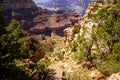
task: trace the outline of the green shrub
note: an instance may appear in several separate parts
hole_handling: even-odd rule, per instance
[[[86,59],[84,54],[79,52],[74,52],[73,56],[73,60],[78,60],[82,61]]]
[[[77,42],[73,41],[75,42],[70,43],[71,52],[76,52],[78,50],[76,49],[78,45]]]
[[[109,76],[113,73],[116,73],[120,71],[120,63],[114,63],[109,61],[105,61],[105,62],[100,63],[102,64],[97,64],[97,68],[104,74],[107,76]]]
[[[119,68],[120,62],[120,35],[119,37],[120,33],[120,25],[119,27],[120,23],[120,11],[119,6],[120,8],[120,4],[118,1],[115,5],[109,8],[107,7],[103,9],[102,9],[99,11],[98,12],[95,16],[95,21],[98,22],[98,26],[94,27],[94,29],[93,33],[94,33],[93,37],[92,37],[94,42],[97,46],[97,51],[99,55],[98,55],[99,57],[96,56],[97,59],[93,62],[96,62],[97,68],[101,71],[106,75],[107,75],[107,76],[120,71],[120,66]],[[97,60],[100,60],[99,58],[102,58],[101,64],[97,63]]]
[[[36,69],[38,74],[40,75],[38,76],[39,78],[42,77],[42,80],[45,80],[47,75],[49,71],[48,66],[50,65],[50,61],[48,60],[43,59],[43,60],[38,61],[36,65]]]
[[[120,62],[120,42],[118,43],[116,43],[114,44],[112,53],[109,55],[108,55],[107,59],[112,62]]]

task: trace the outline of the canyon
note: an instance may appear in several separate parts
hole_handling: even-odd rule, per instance
[[[45,3],[35,0],[33,1],[37,1],[36,5],[37,4],[39,6],[41,6],[48,9],[61,10],[63,10],[67,12],[75,12],[82,16],[84,15],[89,3],[93,0],[48,0],[48,2],[43,2]]]
[[[22,0],[21,1],[13,0],[15,1],[11,0],[1,0],[0,3],[1,7],[2,5],[3,11],[3,15],[5,16],[6,22],[7,23],[9,23],[12,18],[16,19],[20,22],[23,29],[24,30],[31,34],[40,34],[51,35],[51,32],[53,32],[57,34],[58,35],[63,36],[63,30],[71,25],[73,25],[78,22],[81,18],[81,17],[78,13],[74,12],[67,12],[63,10],[59,10],[55,11],[54,10],[42,9],[41,7],[37,7],[34,2],[33,0],[24,0],[26,1]]]
[[[87,7],[87,4],[84,3],[88,1],[88,2],[91,0],[68,0],[71,1],[68,3],[67,0],[49,0],[49,5],[47,5],[47,7],[51,5],[51,6],[59,8],[61,9],[56,10],[48,10],[50,9],[40,7],[41,3],[37,3],[37,7],[36,5],[32,0],[28,0],[24,1],[24,0],[19,1],[15,0],[0,0],[0,5],[2,5],[3,9],[3,13],[6,19],[6,23],[9,23],[11,19],[15,18],[15,19],[19,20],[24,31],[26,31],[31,34],[30,35],[30,36],[23,38],[25,41],[24,47],[28,47],[26,49],[31,47],[31,45],[37,47],[37,43],[41,47],[37,49],[36,50],[33,57],[30,58],[32,59],[20,60],[15,60],[15,61],[17,65],[24,64],[32,64],[38,63],[39,68],[41,68],[40,65],[42,65],[38,62],[43,61],[47,63],[46,60],[50,61],[50,64],[48,65],[44,63],[49,71],[47,75],[45,75],[46,79],[47,80],[84,80],[82,79],[89,80],[116,80],[120,79],[120,74],[116,67],[116,65],[117,65],[119,69],[119,64],[110,64],[110,68],[112,65],[115,70],[119,73],[115,73],[110,76],[111,75],[105,75],[100,69],[104,70],[102,69],[103,68],[98,66],[102,65],[103,58],[102,60],[101,58],[102,54],[96,51],[98,51],[97,47],[104,51],[103,52],[107,50],[108,49],[102,48],[106,46],[96,45],[93,41],[93,39],[95,35],[93,37],[93,32],[95,32],[100,20],[95,21],[93,20],[94,16],[97,13],[103,8],[107,8],[107,10],[111,10],[112,7],[115,6],[114,2],[106,0],[103,3],[95,1],[91,2],[88,7],[86,11],[84,8],[85,12],[79,13],[76,12],[76,9],[72,10],[71,10],[72,6],[70,6],[71,8],[68,9],[68,5],[73,3],[73,5],[81,6],[85,6],[83,8]],[[34,80],[45,80],[36,73],[37,69],[33,70],[29,69],[31,70],[27,70],[29,74],[28,76]],[[93,56],[94,62],[92,63],[88,57],[90,57],[89,54]],[[36,44],[32,44],[32,41],[35,39]],[[107,68],[105,64],[106,69],[110,69],[109,68],[108,66]],[[115,9],[119,12],[118,8]],[[82,18],[81,15],[85,15]],[[42,35],[37,35],[39,34],[44,34]],[[108,70],[107,74],[110,71]],[[75,3],[72,2],[75,1]],[[99,38],[98,41],[100,41]],[[48,35],[50,36],[45,36]],[[60,37],[63,36],[65,37]]]

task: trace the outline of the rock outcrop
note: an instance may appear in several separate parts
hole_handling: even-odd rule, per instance
[[[120,80],[120,72],[116,73],[115,73],[111,75],[108,79],[109,80]]]
[[[34,62],[36,62],[43,58],[45,55],[45,51],[43,49],[39,48],[34,54],[33,58],[31,60]]]
[[[72,27],[71,27],[64,29],[65,42],[64,40],[65,44],[65,46],[67,49],[68,47],[70,52],[69,44],[70,43],[75,41],[76,43],[77,41],[77,39],[79,35],[83,35],[81,34],[85,31],[83,30],[86,30],[85,35],[84,35],[87,41],[89,42],[91,38],[90,37],[92,32],[92,28],[95,24],[97,27],[97,23],[92,20],[93,15],[95,15],[99,10],[103,8],[112,6],[112,3],[106,1],[105,3],[101,3],[94,1],[90,3],[85,13],[85,15],[81,18],[82,19],[77,22],[79,23],[77,23]],[[93,48],[93,53],[94,51],[96,47],[96,46],[93,45],[92,50]]]
[[[67,13],[63,11],[59,10],[55,12],[56,11],[52,11],[45,9],[43,9],[39,7],[37,7],[33,1],[34,0],[19,0],[21,1],[15,0],[1,0],[0,3],[0,4],[3,8],[3,15],[4,15],[6,19],[6,23],[9,23],[12,18],[14,18],[20,21],[21,25],[23,29],[24,30],[32,34],[40,34],[42,33],[50,35],[53,31],[57,33],[55,34],[62,35],[63,33],[63,29],[64,29],[69,26],[77,22],[80,18],[80,16],[76,13],[70,12],[72,13]]]

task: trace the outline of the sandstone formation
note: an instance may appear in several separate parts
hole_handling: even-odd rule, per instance
[[[23,29],[24,30],[32,34],[45,34],[50,35],[53,31],[57,33],[55,34],[62,35],[63,35],[63,29],[64,29],[69,26],[77,22],[80,18],[80,17],[77,13],[71,12],[72,13],[67,13],[63,11],[59,10],[55,12],[56,11],[51,11],[46,9],[42,9],[42,8],[36,6],[34,2],[31,0],[19,0],[21,1],[15,0],[1,0],[0,3],[0,4],[3,8],[3,15],[4,15],[6,19],[6,23],[10,22],[11,19],[14,18],[20,21],[21,25]]]

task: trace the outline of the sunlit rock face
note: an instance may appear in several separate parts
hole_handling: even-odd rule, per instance
[[[38,1],[37,4],[39,6],[45,7],[45,8],[57,10],[56,9],[64,10],[68,12],[76,12],[82,16],[84,15],[86,8],[87,10],[88,4],[93,0],[49,0],[48,2],[44,3],[42,3]]]

